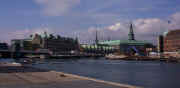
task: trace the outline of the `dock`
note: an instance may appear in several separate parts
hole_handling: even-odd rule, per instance
[[[139,87],[129,85],[112,82],[104,81],[86,77],[79,76],[77,75],[69,74],[61,72],[52,71],[40,69],[18,65],[12,66],[14,65],[4,65],[0,64],[0,88],[141,88]]]
[[[133,61],[156,61],[169,62],[175,62],[179,63],[180,62],[180,58],[172,58],[174,57],[166,58],[155,57],[143,56],[132,56],[118,55],[109,55],[105,56],[106,59],[113,60],[120,60]]]

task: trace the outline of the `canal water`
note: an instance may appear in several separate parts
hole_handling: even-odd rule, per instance
[[[141,86],[145,88],[180,88],[180,63],[168,63],[162,62],[156,61],[158,62],[150,61],[132,61],[112,60],[107,60],[103,58],[95,59],[91,58],[87,59],[88,58],[80,59],[72,59],[74,58],[66,60],[60,59],[56,59],[46,60],[42,62],[39,62],[33,65],[34,67],[46,69],[59,71],[74,74],[83,76],[90,77],[103,80],[116,82],[120,83],[133,85],[137,86]]]
[[[43,68],[51,70],[61,71],[64,72],[74,74],[83,76],[90,77],[103,80],[116,82],[120,83],[133,85],[137,86],[141,86],[145,88],[180,88],[180,63],[168,63],[162,62],[156,61],[158,62],[150,61],[132,61],[112,60],[107,60],[103,58],[96,59],[90,58],[92,59],[83,58],[85,59],[67,60],[58,59],[50,60],[45,60],[43,63],[35,64],[34,67]]]

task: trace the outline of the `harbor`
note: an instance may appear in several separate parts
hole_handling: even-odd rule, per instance
[[[87,78],[90,78],[91,82],[92,80],[98,83],[100,82],[100,84],[105,81],[105,83],[110,82],[110,84],[118,83],[118,85],[120,84],[131,85],[143,88],[169,88],[180,87],[179,83],[179,79],[176,75],[180,74],[179,68],[180,64],[178,63],[169,63],[157,61],[134,61],[114,60],[108,60],[104,58],[95,59],[93,58],[89,59],[91,58],[75,59],[73,58],[69,59],[48,59],[41,61],[35,61],[37,62],[26,66],[31,66],[29,67],[19,68],[19,71],[17,68],[13,68],[13,67],[9,68],[12,71],[7,72],[8,68],[2,68],[1,66],[1,71],[0,73],[4,75],[6,74],[6,76],[11,74],[12,73],[17,74],[21,74],[18,76],[22,77],[20,75],[31,78],[31,75],[28,74],[33,74],[40,75],[40,77],[36,76],[34,76],[32,80],[37,81],[34,79],[43,79],[44,82],[46,80],[43,78],[50,77],[56,72],[61,74],[62,78],[60,76],[60,80],[64,78],[64,76],[73,75],[80,77],[81,77],[86,80],[87,80]],[[11,76],[7,76],[8,80],[12,80],[14,79],[10,79],[17,76],[15,75]],[[38,84],[35,85],[35,87],[28,85],[29,84],[28,82],[26,86],[28,87],[37,88]],[[0,76],[2,80],[2,83],[7,83],[7,81],[3,81],[5,76]],[[46,73],[50,73],[52,72],[52,75],[49,74],[48,76],[42,74]],[[42,86],[46,88],[44,85],[46,84],[39,84],[40,88]],[[76,84],[80,86],[81,82],[78,81]],[[4,88],[8,88],[9,86],[4,84]],[[107,88],[115,88],[113,87],[109,87],[107,84]],[[69,86],[67,86],[63,88],[69,88]],[[60,86],[60,83],[55,86]],[[15,63],[16,67],[17,66],[19,65]],[[105,86],[101,88],[106,88]],[[12,82],[16,82],[18,81],[14,81]],[[23,85],[19,85],[20,87]],[[95,88],[93,87],[91,86],[91,88]],[[97,81],[94,80],[99,80]]]
[[[0,17],[0,88],[180,88],[180,7],[180,0],[1,0],[0,7],[1,14]]]
[[[157,57],[143,56],[133,56],[119,55],[106,55],[105,58],[111,60],[118,60],[133,61],[154,61],[169,62],[174,62],[179,63],[180,62],[180,58],[170,57],[167,58],[163,57]]]
[[[46,69],[68,73],[82,76],[87,77],[98,79],[112,82],[126,84],[137,86],[145,88],[176,88],[180,87],[179,82],[180,81],[179,77],[176,76],[180,73],[179,68],[180,64],[178,63],[171,63],[173,62],[168,63],[159,61],[135,61],[115,60],[108,60],[102,57],[102,58],[97,59],[91,58],[73,59],[69,60],[63,59],[52,59],[43,61],[43,62],[32,65],[33,67]]]
[[[100,80],[92,78],[86,77],[60,72],[36,68],[23,66],[19,64],[1,63],[0,64],[0,87],[3,88],[58,88],[95,88],[99,87],[97,88],[143,88],[141,87],[133,86],[125,84],[118,83],[107,81]]]

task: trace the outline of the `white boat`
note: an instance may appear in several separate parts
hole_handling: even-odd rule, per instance
[[[22,64],[15,62],[14,59],[0,59],[0,66],[22,66]]]
[[[106,55],[106,58],[109,59],[123,59],[129,57],[125,55],[117,55],[109,54],[111,55]]]

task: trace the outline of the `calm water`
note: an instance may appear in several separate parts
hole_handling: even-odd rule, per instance
[[[79,75],[86,76],[103,80],[117,82],[121,83],[128,84],[145,87],[146,88],[180,88],[180,63],[167,63],[161,62],[133,61],[110,60],[106,60],[102,58],[100,59],[89,59],[69,60],[47,60],[42,63],[34,65],[35,67],[48,69],[52,70],[61,71],[68,73],[76,74]]]

